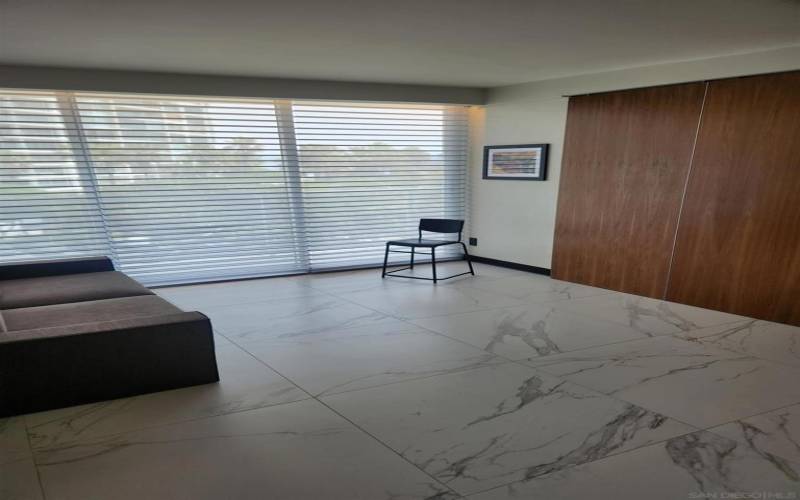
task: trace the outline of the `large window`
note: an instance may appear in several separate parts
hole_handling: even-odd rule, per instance
[[[463,106],[374,104],[340,102],[203,98],[81,93],[0,91],[0,261],[104,254],[112,257],[119,268],[149,285],[320,270],[380,263],[387,238],[414,236],[419,217],[463,217],[466,175],[467,121]]]

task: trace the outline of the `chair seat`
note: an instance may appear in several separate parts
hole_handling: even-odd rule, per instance
[[[407,239],[405,240],[399,240],[389,241],[387,244],[392,245],[410,247],[421,247],[432,248],[440,246],[460,243],[456,241],[431,240],[429,239]]]

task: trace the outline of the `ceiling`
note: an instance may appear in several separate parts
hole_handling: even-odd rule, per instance
[[[800,44],[800,0],[292,0],[288,1],[194,0],[0,0],[0,64],[17,64],[234,75],[470,86],[495,86],[644,65],[758,51]]]

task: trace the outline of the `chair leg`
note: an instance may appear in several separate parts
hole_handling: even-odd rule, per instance
[[[435,253],[435,248],[431,248],[432,267],[433,279],[434,284],[438,283],[437,282],[436,262]]]
[[[471,258],[468,252],[466,245],[462,242],[461,243],[462,247],[470,270],[470,272],[473,276],[475,275],[472,263],[471,262]]]
[[[388,259],[389,247],[389,243],[387,243],[386,246],[385,253],[382,270],[382,278],[385,278],[386,274],[386,270]]]
[[[410,270],[414,268],[415,250],[415,247],[411,247]]]

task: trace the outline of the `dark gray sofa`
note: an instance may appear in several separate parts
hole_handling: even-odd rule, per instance
[[[110,258],[101,257],[0,265],[0,417],[8,416],[219,381],[210,320],[200,312],[184,312],[124,274],[115,270]]]

